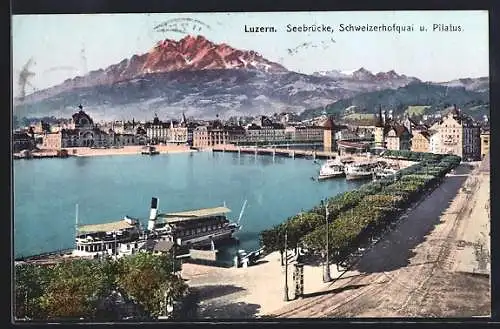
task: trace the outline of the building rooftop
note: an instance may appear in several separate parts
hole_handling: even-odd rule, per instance
[[[326,129],[330,129],[330,130],[334,128],[335,126],[335,124],[332,117],[330,115],[322,126]]]
[[[430,133],[427,131],[421,131],[420,133],[424,138],[429,139],[430,137]]]
[[[338,140],[338,146],[341,147],[350,148],[365,149],[370,147],[369,143],[358,142],[350,141],[344,141],[340,140],[339,142]]]

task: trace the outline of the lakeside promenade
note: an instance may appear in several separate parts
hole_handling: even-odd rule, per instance
[[[143,145],[136,145],[132,146],[125,146],[121,148],[98,148],[81,147],[69,148],[65,148],[67,151],[69,156],[87,157],[96,156],[119,155],[135,155],[140,154],[144,147]],[[155,145],[156,150],[160,152],[160,154],[178,153],[187,152],[194,152],[197,150],[191,150],[189,146],[181,145]],[[42,150],[35,152],[42,157],[45,156],[54,156],[57,152],[53,150],[47,149],[40,149]]]
[[[253,266],[246,268],[220,268],[191,264],[183,264],[182,275],[198,294],[200,302],[199,318],[223,319],[228,318],[250,318],[264,316],[292,318],[327,317],[450,317],[484,316],[490,314],[489,261],[489,239],[483,239],[489,236],[489,168],[483,162],[483,166],[462,164],[453,173],[446,176],[442,185],[402,216],[398,224],[377,243],[366,251],[354,267],[346,271],[338,272],[335,265],[331,265],[331,275],[334,280],[330,283],[322,283],[322,265],[304,265],[304,298],[288,302],[283,301],[284,291],[284,269],[280,264],[278,252],[272,253]],[[289,298],[293,299],[292,273],[293,267],[289,265]]]
[[[405,216],[396,228],[366,253],[355,267],[315,296],[292,303],[271,313],[278,317],[459,317],[484,316],[490,315],[489,200],[489,168],[485,170],[485,166],[476,166],[472,171],[463,164],[456,169],[454,174],[448,174],[442,185]]]

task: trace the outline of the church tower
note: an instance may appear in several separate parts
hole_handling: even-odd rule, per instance
[[[384,137],[385,119],[384,114],[383,116],[382,108],[380,105],[374,131],[374,141],[375,145],[374,146],[379,148],[381,147],[385,147]]]

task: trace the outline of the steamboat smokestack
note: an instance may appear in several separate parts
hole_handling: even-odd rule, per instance
[[[151,231],[154,229],[154,225],[157,218],[158,206],[158,199],[155,197],[153,197],[151,201],[150,218],[149,216],[148,226],[148,230]]]

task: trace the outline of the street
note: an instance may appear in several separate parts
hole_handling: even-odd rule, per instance
[[[482,175],[477,168],[473,175],[467,175],[470,170],[467,165],[462,165],[444,179],[444,183],[407,215],[386,237],[366,252],[355,267],[333,282],[325,290],[307,298],[294,302],[271,314],[280,317],[445,317],[451,316],[461,317],[490,315],[490,286],[488,270],[489,258],[483,255],[489,251],[489,244],[484,244],[478,257],[462,256],[456,252],[462,245],[457,241],[463,241],[464,232],[469,232],[469,241],[489,228],[483,224],[489,220],[485,202],[489,196],[489,175]],[[469,269],[457,270],[457,264],[467,262]],[[476,274],[482,269],[481,275]]]

